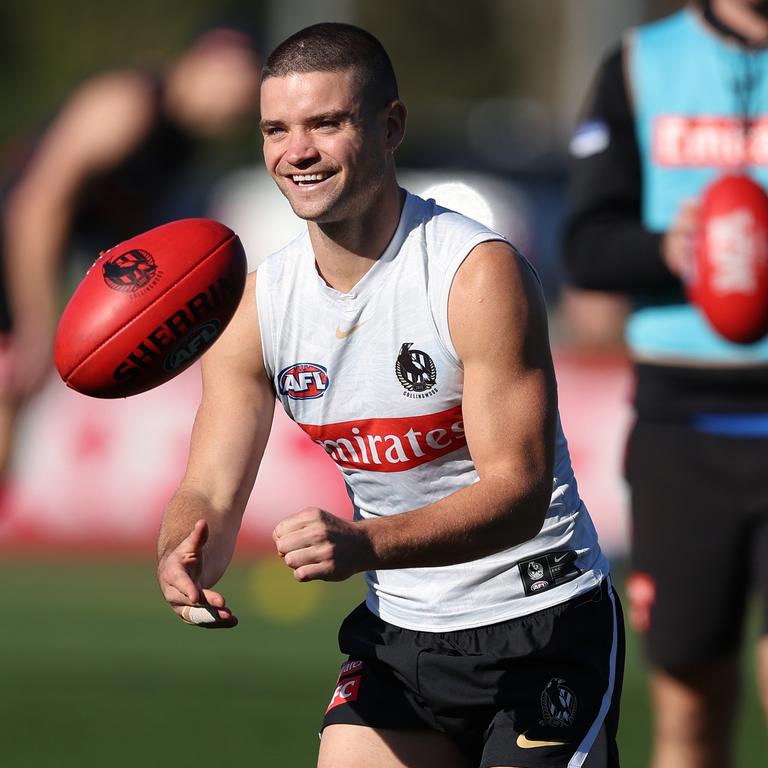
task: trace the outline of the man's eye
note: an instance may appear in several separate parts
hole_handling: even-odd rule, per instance
[[[276,126],[270,126],[265,128],[263,132],[265,136],[271,137],[276,136],[284,132],[284,129]]]

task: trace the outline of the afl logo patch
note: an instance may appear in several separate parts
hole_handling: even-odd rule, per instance
[[[396,359],[395,370],[398,380],[406,391],[404,394],[416,397],[426,397],[434,394],[437,390],[435,386],[437,375],[435,363],[429,355],[421,350],[411,349],[413,343],[403,343]]]
[[[297,363],[283,369],[278,376],[278,392],[294,400],[313,399],[322,397],[330,385],[330,380],[325,367],[312,363]]]
[[[155,283],[160,276],[154,259],[149,252],[139,249],[135,249],[110,256],[104,263],[102,268],[103,278],[108,287],[121,292],[134,293]]]

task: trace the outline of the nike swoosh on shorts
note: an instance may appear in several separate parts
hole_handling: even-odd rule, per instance
[[[517,746],[523,748],[533,748],[549,746],[559,746],[567,744],[567,742],[553,741],[547,741],[531,740],[527,738],[525,734],[520,734],[517,738]]]

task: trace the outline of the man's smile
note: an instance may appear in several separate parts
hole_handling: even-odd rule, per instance
[[[329,172],[320,172],[318,173],[293,174],[287,175],[293,182],[295,184],[300,187],[313,186],[326,180],[336,174]]]

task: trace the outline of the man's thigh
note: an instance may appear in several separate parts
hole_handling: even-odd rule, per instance
[[[336,724],[327,726],[323,731],[317,766],[324,768],[472,768],[464,759],[458,749],[448,737],[436,731],[426,730],[385,730],[356,725]]]

